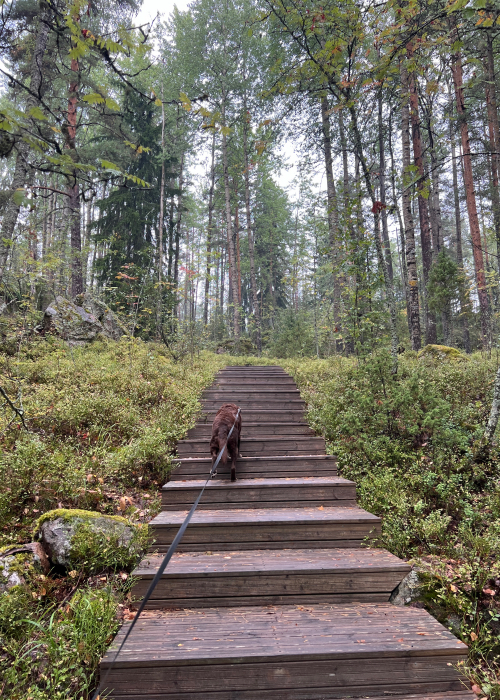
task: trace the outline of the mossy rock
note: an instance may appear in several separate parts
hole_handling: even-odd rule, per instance
[[[69,569],[91,573],[108,569],[128,569],[134,566],[138,559],[147,547],[149,539],[149,528],[145,525],[131,523],[122,517],[105,515],[97,512],[72,509],[57,509],[46,513],[36,522],[34,533],[35,539],[40,541],[53,565]]]
[[[456,348],[442,345],[432,344],[428,344],[423,349],[418,352],[417,357],[420,359],[426,359],[444,362],[459,362],[466,361],[468,358]]]

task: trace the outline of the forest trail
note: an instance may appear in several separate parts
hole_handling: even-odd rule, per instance
[[[202,416],[187,438],[178,444],[179,465],[162,492],[163,511],[151,522],[155,538],[154,551],[165,552],[207,477],[211,462],[207,455],[212,419],[223,401],[235,402],[242,408],[242,455],[237,464],[237,482],[229,482],[229,468],[210,482],[180,546],[107,679],[110,697],[131,700],[192,700],[207,697],[217,700],[313,700],[354,697],[429,700],[473,700],[477,696],[463,688],[455,664],[466,657],[467,647],[423,609],[395,607],[388,602],[392,591],[410,569],[407,564],[384,550],[363,548],[363,540],[380,529],[380,519],[357,507],[355,484],[338,476],[334,457],[326,455],[324,440],[315,436],[304,420],[304,404],[292,378],[279,367],[229,367],[218,373],[214,386],[204,392]],[[138,582],[133,594],[143,596],[161,560],[161,554],[150,554],[135,570]],[[124,624],[101,663],[101,676],[105,675],[128,627]]]

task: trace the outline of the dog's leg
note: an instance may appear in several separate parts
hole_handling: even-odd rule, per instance
[[[235,452],[233,450],[232,454],[231,467],[231,480],[232,482],[236,481],[236,460],[237,456]]]

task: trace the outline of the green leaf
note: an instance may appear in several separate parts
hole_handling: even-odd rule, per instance
[[[82,97],[83,101],[89,104],[101,104],[105,102],[106,100],[103,96],[98,93],[90,93]]]
[[[114,99],[110,98],[106,98],[105,101],[106,106],[110,109],[114,110],[115,111],[119,111],[120,108],[118,104]]]
[[[27,200],[26,191],[24,188],[18,188],[14,193],[12,198],[14,203],[18,206],[22,206]]]
[[[34,118],[40,120],[47,120],[47,117],[40,108],[40,107],[36,106],[32,107],[29,111],[29,115]]]

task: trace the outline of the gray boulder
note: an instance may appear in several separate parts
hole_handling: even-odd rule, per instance
[[[115,314],[103,303],[93,299],[89,294],[77,296],[76,304],[59,295],[46,309],[43,322],[43,331],[48,332],[55,332],[68,342],[72,346],[82,346],[100,337],[117,340],[126,333],[126,329]]]
[[[78,569],[97,570],[105,568],[126,568],[134,564],[137,558],[146,548],[148,541],[148,530],[146,526],[136,525],[119,516],[111,516],[91,511],[72,509],[58,509],[44,514],[37,522],[35,529],[35,537],[41,544],[52,564],[66,569],[73,568]]]
[[[41,571],[45,574],[49,573],[50,565],[46,555],[40,543],[30,543],[28,544],[16,545],[3,548],[0,553],[0,594],[6,592],[15,586],[24,584],[27,576],[33,570],[39,573]]]
[[[395,588],[390,597],[390,602],[395,605],[400,606],[406,605],[421,598],[422,594],[422,584],[419,578],[418,570],[414,568],[407,575],[396,588]]]

